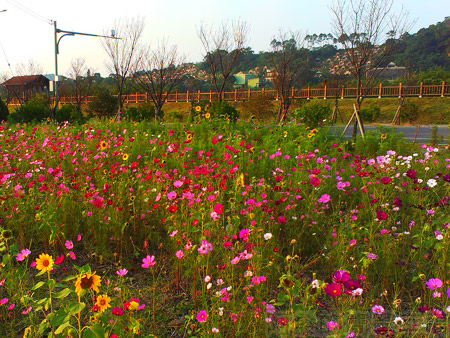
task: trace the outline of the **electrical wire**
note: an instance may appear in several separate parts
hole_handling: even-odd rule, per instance
[[[34,17],[34,18],[44,22],[51,25],[53,24],[53,20],[51,20],[37,13],[23,5],[14,0],[7,0],[7,2],[27,14]]]

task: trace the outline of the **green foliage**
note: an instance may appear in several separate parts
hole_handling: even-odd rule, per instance
[[[2,121],[6,121],[8,117],[9,113],[9,111],[7,106],[0,98],[0,122]]]
[[[332,109],[329,103],[322,100],[315,99],[304,104],[300,107],[294,110],[294,118],[298,121],[303,123],[310,128],[317,128],[325,122],[330,119],[332,113]]]
[[[380,109],[376,104],[372,103],[365,107],[361,108],[360,110],[360,114],[364,122],[372,122],[376,121],[379,118],[381,111]]]
[[[66,105],[64,105],[59,109],[58,109],[55,115],[55,120],[58,122],[63,122],[67,121],[71,123],[83,124],[85,121],[85,119],[82,112],[75,106],[70,104]]]
[[[406,119],[410,124],[414,124],[419,117],[419,106],[415,104],[410,101],[405,101],[402,108],[401,113],[401,118],[402,120]]]
[[[213,101],[210,106],[209,113],[211,114],[211,118],[216,119],[222,119],[229,120],[233,122],[235,122],[239,116],[239,111],[233,106],[229,104],[224,101]]]
[[[125,118],[128,120],[134,121],[138,122],[146,120],[148,121],[153,119],[155,115],[155,108],[153,104],[149,103],[145,103],[140,105],[136,107],[131,107],[126,111]]]
[[[266,121],[275,118],[274,110],[274,106],[273,102],[274,98],[270,95],[263,94],[261,93],[242,103],[242,107],[244,112],[254,117],[259,121]]]
[[[40,122],[45,120],[50,117],[51,113],[48,103],[44,95],[36,95],[36,96],[15,110],[13,113],[9,114],[8,120],[13,123],[21,123]]]
[[[117,99],[110,94],[107,90],[101,88],[93,101],[88,104],[88,111],[96,116],[100,118],[113,116],[117,111],[118,104]]]
[[[171,111],[168,113],[169,117],[172,121],[176,121],[181,122],[183,120],[184,116],[182,113],[175,110],[173,111]]]

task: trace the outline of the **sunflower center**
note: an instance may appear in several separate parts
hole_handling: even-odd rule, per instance
[[[82,278],[81,279],[80,286],[84,289],[86,289],[91,288],[94,283],[93,278],[93,276],[88,277],[86,276]]]
[[[44,267],[48,267],[50,264],[49,260],[43,260],[42,264]]]

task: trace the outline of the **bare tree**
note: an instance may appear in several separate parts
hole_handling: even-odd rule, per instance
[[[83,102],[89,94],[92,87],[94,70],[87,67],[85,58],[76,58],[72,59],[68,73],[68,75],[73,81],[73,95],[75,99],[75,103],[78,109],[81,110],[81,106]]]
[[[141,47],[139,43],[143,33],[145,23],[143,18],[135,18],[122,21],[116,21],[113,28],[112,33],[120,39],[114,39],[106,38],[102,40],[102,45],[109,57],[106,66],[110,73],[114,75],[115,83],[118,96],[118,110],[122,111],[124,100],[124,94],[127,94],[131,83],[129,77],[134,74],[140,61],[142,53]]]
[[[141,60],[140,71],[135,74],[135,80],[138,86],[148,93],[155,106],[155,122],[159,119],[161,114],[162,108],[167,99],[168,95],[180,81],[185,73],[184,67],[182,67],[184,60],[184,56],[180,56],[175,45],[169,46],[165,40],[158,43],[158,47],[153,51],[148,47]]]
[[[389,58],[392,54],[400,37],[406,32],[409,27],[408,13],[403,9],[395,14],[393,10],[394,0],[336,0],[331,9],[334,15],[333,24],[334,33],[344,50],[345,61],[348,65],[348,71],[356,78],[356,97],[354,105],[354,112],[350,121],[355,117],[353,132],[353,137],[356,137],[358,124],[364,136],[364,129],[360,114],[361,104],[374,85]],[[386,39],[388,35],[389,43],[382,44]]]
[[[41,64],[35,60],[31,58],[32,59],[29,59],[27,63],[23,62],[19,63],[15,65],[15,75],[18,76],[34,75],[38,75],[43,73],[43,68]]]
[[[301,46],[305,38],[301,38],[301,34],[292,32],[286,33],[280,31],[279,35],[271,43],[272,50],[271,57],[271,65],[273,72],[273,82],[279,98],[279,108],[277,116],[277,121],[283,118],[291,105],[292,91],[294,84],[302,84],[302,80],[307,77],[309,58],[309,52]]]
[[[231,23],[225,22],[219,27],[215,29],[202,24],[198,30],[198,35],[204,48],[205,56],[205,60],[208,64],[210,68],[213,85],[218,95],[218,99],[222,100],[225,87],[236,64],[243,51],[245,45],[248,39],[249,27],[246,22],[238,20]]]

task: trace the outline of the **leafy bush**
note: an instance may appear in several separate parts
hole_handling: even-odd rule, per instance
[[[108,91],[103,89],[96,95],[94,100],[88,104],[88,111],[96,116],[100,118],[114,116],[117,111],[118,103],[116,98],[111,95]]]
[[[145,103],[136,107],[130,107],[126,112],[125,118],[129,120],[135,121],[139,122],[140,121],[153,119],[155,115],[155,108],[153,104],[149,103]]]
[[[9,113],[9,111],[7,106],[0,98],[0,122],[2,121],[6,121],[8,117]]]
[[[414,122],[418,119],[419,115],[419,107],[415,104],[409,101],[405,101],[402,108],[401,113],[401,119],[406,119],[410,124],[414,124]]]
[[[181,112],[175,111],[170,111],[168,114],[170,117],[172,121],[176,121],[181,122],[183,120],[184,116]]]
[[[43,94],[37,95],[33,98],[15,110],[13,113],[9,114],[8,120],[13,123],[21,123],[40,122],[45,120],[51,116],[51,112],[47,101]]]
[[[300,122],[311,128],[317,128],[325,122],[330,119],[332,113],[332,109],[329,103],[325,102],[321,100],[311,100],[309,102],[294,110],[294,118]]]
[[[55,115],[55,120],[58,122],[63,122],[67,121],[71,123],[83,124],[85,121],[85,119],[82,113],[76,106],[69,104],[68,105],[64,105],[59,109],[57,111]]]
[[[262,121],[274,118],[275,116],[274,111],[273,96],[264,94],[258,94],[258,95],[249,99],[249,100],[242,103],[243,110],[248,114],[256,118],[257,120]]]
[[[233,106],[223,101],[215,101],[211,103],[209,110],[212,119],[222,119],[229,120],[233,122],[235,122],[239,116],[239,111]]]
[[[372,103],[365,107],[361,109],[360,108],[360,113],[361,117],[364,122],[372,122],[376,121],[379,118],[381,111],[380,109],[376,104]]]

